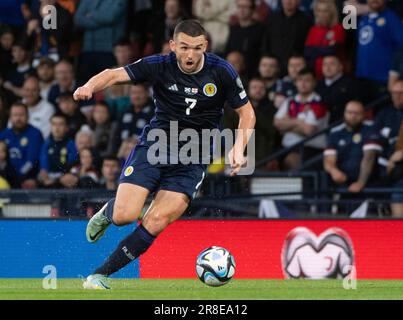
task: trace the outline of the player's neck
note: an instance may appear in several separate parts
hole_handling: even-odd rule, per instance
[[[195,74],[199,72],[203,69],[205,61],[205,57],[204,54],[203,54],[201,62],[200,61],[200,66],[193,72],[187,72],[182,69],[179,63],[179,61],[177,61],[178,68],[179,68],[182,73],[187,74]]]

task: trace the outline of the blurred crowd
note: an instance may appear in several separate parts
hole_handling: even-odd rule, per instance
[[[127,65],[146,55],[170,53],[169,42],[176,24],[186,18],[198,18],[208,32],[209,50],[227,59],[240,75],[257,115],[256,132],[256,161],[261,161],[274,152],[291,146],[333,124],[338,124],[327,137],[320,136],[307,142],[301,154],[297,149],[277,161],[265,162],[261,170],[295,170],[311,158],[324,154],[323,168],[334,184],[346,186],[357,193],[380,172],[387,176],[394,175],[394,183],[399,183],[403,152],[397,143],[403,112],[403,1],[394,0],[193,0],[1,0],[0,5],[0,188],[103,188],[114,190],[122,166],[154,112],[151,88],[147,84],[115,86],[98,94],[91,100],[77,103],[72,96],[75,89],[103,69]],[[222,127],[236,129],[238,116],[229,108],[225,108]],[[56,7],[57,29],[44,28],[43,20],[48,18],[47,4]],[[353,5],[359,16],[355,27],[354,17],[346,16],[343,7]],[[388,94],[393,98],[370,109],[363,107],[379,100]]]

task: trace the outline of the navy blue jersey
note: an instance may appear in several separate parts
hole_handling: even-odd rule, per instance
[[[403,120],[403,111],[390,106],[381,110],[377,115],[375,121],[374,125],[382,140],[383,146],[384,148],[382,156],[384,159],[388,159],[394,153],[395,146],[399,132],[400,127]]]
[[[378,13],[373,13],[363,16],[360,20],[358,30],[358,44],[357,55],[356,76],[359,78],[366,78],[383,82],[388,81],[388,74],[391,67],[391,63],[398,49],[403,46],[403,25],[399,17],[391,9],[386,9]]]
[[[190,128],[199,132],[203,129],[209,129],[218,128],[220,119],[223,113],[223,106],[226,101],[234,110],[244,105],[249,101],[242,82],[234,69],[228,62],[212,53],[204,53],[204,66],[199,72],[192,74],[183,73],[180,69],[174,52],[167,55],[156,55],[145,58],[125,67],[125,69],[134,83],[149,82],[153,87],[153,96],[155,107],[155,115],[143,132],[142,142],[146,138],[145,134],[150,129],[158,128],[169,132],[170,121],[177,121],[179,130]]]
[[[54,177],[59,177],[62,173],[67,173],[70,168],[78,159],[78,153],[76,149],[74,141],[67,138],[60,141],[55,141],[51,135],[44,143],[41,149],[40,160],[40,169],[45,170]]]
[[[26,129],[22,132],[17,133],[11,128],[6,129],[0,133],[0,140],[5,141],[9,148],[10,160],[11,164],[17,172],[18,177],[22,180],[30,178],[35,178],[38,172],[38,168],[40,152],[43,141],[42,135],[40,131],[29,124]]]
[[[382,152],[382,147],[379,135],[374,127],[370,125],[364,124],[356,130],[349,130],[345,124],[335,127],[328,136],[328,141],[327,146],[324,152],[324,156],[337,156],[337,167],[348,176],[349,183],[357,180],[360,172],[361,161],[363,157],[364,151],[370,150],[374,150],[378,152]]]
[[[144,107],[141,111],[135,112],[133,107],[123,113],[119,122],[119,138],[121,141],[125,140],[130,137],[140,137],[141,134],[145,126],[149,123],[152,118],[154,114],[154,107],[152,101],[146,105]]]

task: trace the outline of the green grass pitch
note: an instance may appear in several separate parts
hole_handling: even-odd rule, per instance
[[[167,300],[191,300],[195,299],[222,300],[246,300],[250,299],[257,300],[262,299],[266,300],[289,299],[337,299],[403,299],[403,281],[393,280],[357,280],[357,289],[344,290],[342,280],[243,280],[235,279],[222,287],[214,288],[205,286],[197,279],[180,279],[171,280],[153,279],[121,280],[113,279],[109,282],[113,289],[108,291],[90,291],[82,289],[82,279],[62,279],[57,281],[58,288],[54,290],[46,290],[42,288],[42,279],[0,279],[0,300],[7,299],[45,299],[49,300],[56,299],[78,300],[93,299],[119,299],[152,300],[156,299]]]

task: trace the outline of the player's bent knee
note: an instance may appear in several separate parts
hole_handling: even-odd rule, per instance
[[[146,215],[146,216],[143,222],[143,226],[152,234],[157,235],[163,231],[169,224],[173,222],[169,217],[170,216],[155,214],[157,215]]]
[[[138,217],[139,213],[135,212],[135,210],[126,205],[118,204],[120,203],[115,203],[113,214],[113,223],[118,226],[121,226],[133,223]]]

